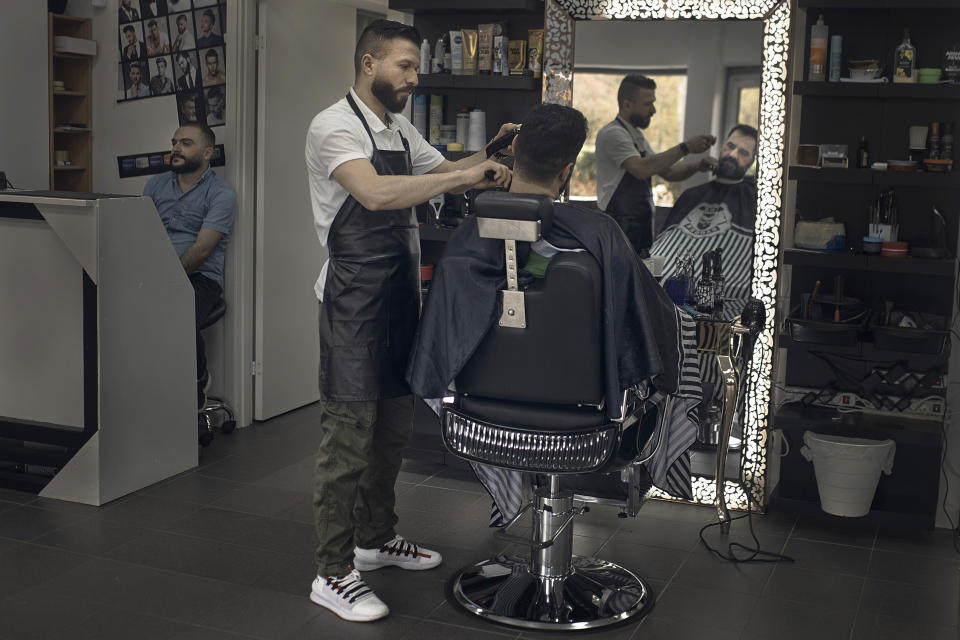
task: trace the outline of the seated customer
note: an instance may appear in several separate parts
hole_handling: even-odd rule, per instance
[[[608,417],[618,419],[623,389],[647,384],[663,400],[670,393],[681,402],[661,412],[668,443],[648,467],[656,485],[675,495],[691,497],[688,449],[696,437],[695,413],[700,391],[696,367],[691,318],[677,309],[644,266],[617,223],[603,212],[555,202],[552,227],[537,243],[517,242],[518,263],[527,266],[520,274],[521,287],[545,272],[550,259],[560,251],[586,251],[597,260],[603,274],[605,399]],[[504,281],[504,242],[479,237],[476,216],[469,216],[454,233],[436,270],[408,367],[408,381],[414,393],[428,400],[444,396],[497,317],[499,293]],[[587,122],[578,110],[554,104],[541,104],[530,111],[511,147],[516,157],[510,193],[541,194],[557,199],[586,137]],[[515,512],[530,481],[526,475],[478,465],[474,468],[507,518]]]
[[[154,176],[146,185],[143,195],[152,199],[195,292],[195,303],[198,405],[202,408],[205,401],[204,387],[208,379],[204,344],[199,328],[223,296],[224,257],[233,221],[236,196],[233,188],[210,168],[210,161],[214,153],[215,135],[205,124],[194,122],[185,124],[176,130],[172,139],[171,171]]]
[[[738,124],[730,132],[723,144],[714,181],[688,189],[679,197],[665,223],[664,229],[655,239],[650,251],[652,255],[665,257],[663,276],[664,280],[676,273],[680,259],[687,255],[692,257],[697,270],[702,267],[701,257],[707,252],[722,246],[725,287],[724,298],[746,301],[750,296],[754,250],[754,234],[757,188],[754,180],[745,178],[746,173],[756,158],[758,138],[757,130],[749,125]]]

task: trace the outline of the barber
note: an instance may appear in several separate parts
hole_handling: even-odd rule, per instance
[[[715,143],[715,137],[707,134],[695,136],[661,153],[655,153],[641,131],[649,126],[655,112],[656,84],[652,79],[639,74],[629,74],[622,81],[617,94],[619,110],[617,117],[598,132],[596,140],[597,190],[598,206],[617,221],[638,253],[647,258],[653,239],[654,209],[651,180],[656,174],[668,181],[682,181],[696,173],[710,170],[717,164],[715,159],[707,157],[695,162],[679,163],[686,155],[704,153]]]
[[[355,49],[355,84],[344,98],[316,116],[309,127],[305,151],[314,221],[321,242],[330,252],[315,288],[320,304],[320,342],[321,438],[315,475],[314,504],[318,538],[316,577],[310,599],[349,621],[371,621],[387,615],[389,609],[362,580],[358,572],[391,565],[416,571],[440,565],[441,555],[397,536],[394,486],[401,463],[401,452],[412,434],[413,400],[404,376],[420,310],[419,235],[414,206],[442,193],[509,185],[511,174],[505,166],[488,159],[483,151],[453,163],[443,158],[400,113],[418,83],[420,34],[417,29],[394,21],[376,20],[364,30]],[[504,124],[496,138],[511,133],[518,125]]]

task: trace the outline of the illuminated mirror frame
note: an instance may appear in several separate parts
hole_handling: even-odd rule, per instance
[[[764,505],[767,467],[768,413],[770,403],[783,180],[790,18],[790,0],[545,0],[544,102],[572,105],[575,20],[668,20],[707,19],[763,20],[764,28],[757,181],[758,192],[752,294],[767,306],[767,320],[756,344],[754,357],[748,372],[746,404],[743,419],[743,474],[755,505]],[[714,504],[716,483],[714,477],[693,475],[693,501],[704,504]],[[726,480],[723,487],[729,507],[747,509],[747,496],[737,482]],[[671,498],[660,491],[656,497]]]

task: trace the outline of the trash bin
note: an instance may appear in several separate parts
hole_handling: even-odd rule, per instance
[[[876,440],[829,435],[806,431],[803,437],[804,444],[800,453],[809,461],[813,462],[822,509],[829,514],[847,517],[860,517],[868,514],[875,493],[881,471],[889,476],[892,472],[896,446],[893,440]]]

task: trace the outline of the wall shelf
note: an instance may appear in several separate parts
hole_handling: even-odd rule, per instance
[[[867,83],[818,82],[804,81],[795,81],[793,90],[794,94],[808,97],[882,99],[947,100],[960,100],[960,84],[918,84]]]
[[[868,169],[826,169],[796,166],[790,166],[788,173],[789,180],[794,180],[823,183],[864,185],[869,184],[889,186],[909,186],[925,188],[960,189],[960,177],[955,173],[879,171],[875,171]]]
[[[54,96],[79,97],[85,97],[88,95],[84,92],[74,91],[69,91],[63,90],[65,91],[54,91],[53,94]]]
[[[793,248],[784,249],[784,263],[794,266],[846,270],[859,270],[877,272],[924,275],[946,277],[954,277],[956,270],[956,259],[887,258],[880,256],[870,256],[845,252],[825,252]]]
[[[90,40],[93,33],[91,19],[48,13],[47,28],[49,85],[48,90],[49,136],[49,188],[55,191],[92,192],[92,80],[94,56],[56,51],[53,46],[57,35]],[[68,166],[56,166],[55,151],[66,151],[72,164]],[[71,90],[55,90],[53,81],[60,81]],[[64,124],[75,124],[80,126],[67,128]]]
[[[542,83],[542,78],[534,78],[530,76],[516,76],[486,75],[421,74],[419,78],[418,90],[423,89],[490,89],[513,90],[534,90],[539,88]]]
[[[54,166],[54,171],[86,171],[87,167],[80,165],[69,165],[65,166]]]

